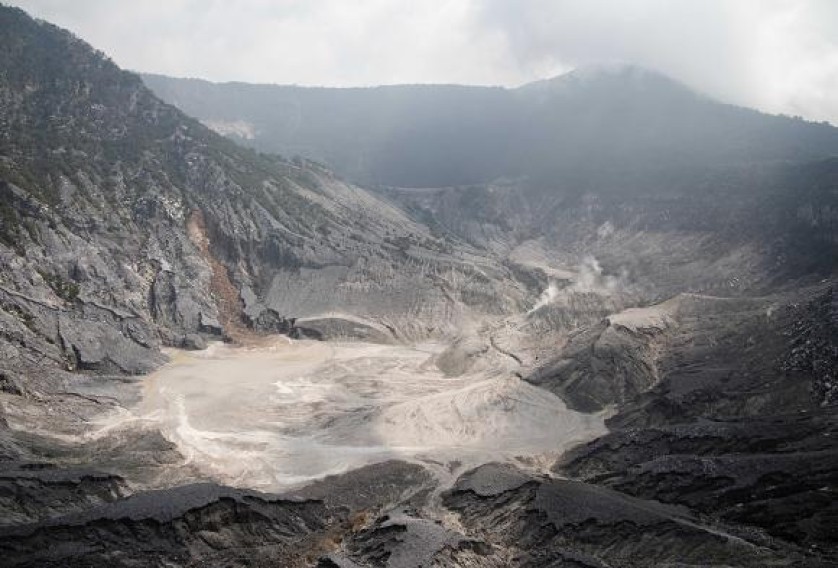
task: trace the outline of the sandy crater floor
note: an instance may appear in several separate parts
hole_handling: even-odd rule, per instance
[[[269,345],[251,349],[217,344],[202,352],[171,351],[172,361],[147,379],[143,401],[133,413],[158,424],[165,436],[177,445],[190,463],[222,483],[273,491],[288,489],[321,477],[393,458],[424,464],[446,481],[467,468],[491,461],[510,461],[536,468],[550,465],[559,454],[573,444],[604,434],[603,416],[571,412],[559,398],[504,372],[472,374],[454,378],[445,377],[433,362],[442,345],[403,346],[351,343],[294,342],[281,338]]]

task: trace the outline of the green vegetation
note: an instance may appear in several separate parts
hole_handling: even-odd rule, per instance
[[[0,199],[0,242],[9,247],[17,251],[19,255],[22,255],[22,248],[19,235],[20,227],[17,213],[13,207],[4,199]]]
[[[34,323],[35,319],[33,315],[22,307],[16,304],[6,302],[2,302],[0,305],[0,309],[14,316],[24,324],[30,330],[37,333]]]
[[[39,270],[40,275],[57,296],[67,302],[75,302],[78,298],[80,290],[79,285],[75,282],[66,280],[58,275]]]

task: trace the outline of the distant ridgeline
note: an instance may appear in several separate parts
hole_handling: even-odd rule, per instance
[[[625,66],[584,69],[514,89],[441,85],[413,85],[366,88],[316,88],[238,83],[217,84],[195,79],[176,79],[158,75],[142,76],[156,94],[221,133],[262,151],[323,161],[342,175],[360,184],[411,187],[438,187],[489,182],[498,178],[527,176],[532,179],[581,178],[590,183],[592,173],[682,171],[686,168],[741,166],[771,162],[806,161],[838,155],[838,128],[765,113],[717,102],[694,92],[678,82],[642,68]]]

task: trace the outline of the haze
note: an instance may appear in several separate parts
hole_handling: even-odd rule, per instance
[[[39,17],[66,27],[115,59],[118,64],[139,71],[213,80],[329,86],[354,86],[409,83],[450,83],[512,86],[560,74],[578,66],[607,62],[635,63],[666,74],[723,101],[838,124],[838,72],[838,4],[825,0],[658,1],[642,0],[636,2],[527,0],[440,0],[421,2],[370,0],[362,2],[281,0],[241,0],[234,2],[180,0],[133,3],[102,0],[22,0],[14,3]]]

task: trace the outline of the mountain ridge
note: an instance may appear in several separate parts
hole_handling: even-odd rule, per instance
[[[632,66],[572,73],[517,88],[421,85],[342,89],[236,83],[216,84],[199,80],[182,80],[144,74],[143,78],[158,94],[223,132],[225,124],[234,125],[228,131],[237,141],[264,151],[297,154],[327,163],[339,173],[361,184],[410,187],[433,187],[490,182],[500,177],[559,177],[573,169],[618,171],[627,168],[643,168],[652,172],[668,163],[680,167],[713,167],[743,162],[804,161],[838,155],[838,130],[832,126],[768,114],[712,100],[663,75]],[[246,135],[236,137],[235,124],[245,129]]]
[[[131,248],[143,242],[144,250],[134,250],[142,261],[126,261],[144,287],[167,286],[155,279],[179,278],[180,271],[167,268],[201,253],[181,226],[200,212],[204,237],[213,242],[212,253],[238,286],[256,293],[247,312],[255,319],[272,283],[266,267],[275,264],[284,278],[293,282],[302,270],[319,271],[331,267],[335,285],[356,270],[377,270],[363,263],[394,255],[432,266],[446,256],[449,245],[433,238],[424,228],[370,194],[336,179],[327,169],[307,161],[293,162],[240,148],[155,98],[136,76],[118,69],[66,32],[26,19],[22,12],[4,11],[2,25],[14,27],[24,42],[41,32],[58,42],[3,61],[20,73],[21,80],[3,82],[4,118],[15,126],[4,130],[4,193],[6,200],[3,239],[26,258],[44,254],[42,270],[57,282],[75,282],[72,299],[98,295],[101,302],[125,301],[107,289],[92,289],[91,270],[59,257],[45,248],[72,236],[86,240],[92,236],[121,259],[125,252],[114,249],[114,233]],[[206,258],[192,269],[201,275],[198,298],[180,284],[173,284],[188,305],[201,305],[209,322],[219,318],[208,291],[213,272]],[[81,64],[66,67],[45,83],[29,71],[48,68],[61,51],[81,60]],[[184,317],[191,321],[182,332],[197,333],[201,328],[193,308],[190,316],[174,313],[159,317],[174,325]],[[284,317],[315,316],[342,306],[326,305],[280,314]],[[161,232],[148,237],[139,232],[125,235],[119,223],[131,228],[142,222]],[[129,295],[134,308],[147,311],[147,292]],[[473,250],[460,252],[488,268],[494,262]],[[355,239],[357,223],[364,222],[373,240]],[[117,265],[110,268],[121,288],[128,285]],[[353,301],[364,302],[365,292],[352,292]],[[62,106],[53,105],[60,92],[66,99]],[[14,276],[17,285],[24,285],[24,279]],[[66,236],[54,238],[55,229]],[[155,300],[157,311],[165,304]],[[101,263],[101,258],[84,262]]]

